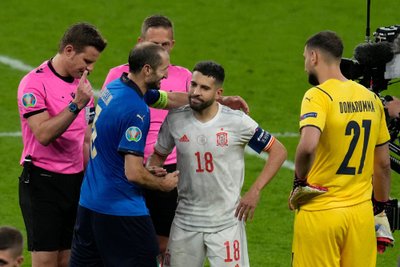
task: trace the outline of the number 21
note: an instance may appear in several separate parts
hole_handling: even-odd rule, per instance
[[[356,167],[352,167],[348,166],[350,160],[353,155],[355,149],[359,139],[361,130],[360,129],[360,125],[354,121],[350,121],[347,125],[345,135],[353,135],[349,148],[339,168],[335,174],[355,175],[356,171]],[[360,162],[358,168],[358,174],[361,174],[363,169],[368,143],[370,133],[371,125],[371,120],[362,120],[362,127],[365,131],[364,136],[362,151]]]

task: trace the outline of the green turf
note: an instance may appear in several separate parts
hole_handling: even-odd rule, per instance
[[[0,4],[0,54],[21,60],[30,66],[36,66],[56,53],[58,42],[63,32],[70,24],[80,21],[87,21],[97,25],[108,41],[108,46],[100,58],[90,79],[94,87],[100,88],[109,68],[126,62],[129,49],[135,44],[143,18],[154,13],[159,13],[169,16],[175,23],[175,38],[177,42],[171,56],[173,63],[191,68],[199,60],[212,59],[222,64],[226,70],[225,94],[242,95],[251,106],[251,116],[265,128],[274,133],[297,132],[300,101],[303,94],[308,87],[302,56],[304,41],[312,34],[318,31],[328,29],[334,30],[343,38],[345,46],[344,56],[351,57],[354,47],[365,39],[366,1],[331,0],[279,1],[254,0],[250,1],[229,0],[209,1],[202,0],[192,1],[68,1],[24,0],[20,1],[2,0]],[[247,225],[250,258],[252,266],[290,266],[293,213],[288,211],[286,200],[291,187],[293,172],[283,168],[277,176],[264,191],[253,221]],[[22,147],[20,137],[0,137],[0,225],[9,224],[24,229],[18,205],[17,178],[20,172],[18,161]],[[0,133],[19,131],[20,127],[16,104],[16,92],[19,81],[25,73],[0,64],[1,77],[0,82],[1,93],[0,102]],[[372,31],[380,26],[400,24],[397,1],[389,0],[372,1],[371,24]],[[252,156],[246,156],[246,190],[264,165],[262,160]],[[378,267],[395,266],[398,250],[397,246],[378,258]],[[281,138],[281,142],[288,147],[289,160],[293,161],[297,137]],[[400,197],[399,175],[393,175],[392,196]],[[392,86],[387,93],[400,95],[400,84]],[[30,266],[29,254],[25,253],[27,258],[25,266]],[[399,240],[399,231],[394,236]]]

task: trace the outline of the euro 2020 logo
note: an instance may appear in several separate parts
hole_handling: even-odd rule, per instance
[[[126,131],[125,135],[127,140],[130,141],[138,142],[141,138],[142,137],[142,133],[140,129],[138,127],[132,126],[126,130]]]
[[[35,95],[32,93],[27,93],[22,96],[22,103],[25,108],[33,107],[35,106],[37,101]]]

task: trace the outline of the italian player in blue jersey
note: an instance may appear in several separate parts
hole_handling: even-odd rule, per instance
[[[89,163],[82,186],[77,218],[75,228],[70,266],[157,266],[156,259],[159,252],[156,234],[143,198],[142,187],[157,189],[163,191],[170,191],[177,185],[178,177],[178,172],[169,173],[162,177],[158,177],[149,172],[143,165],[143,156],[147,133],[149,128],[149,109],[144,99],[144,94],[151,88],[159,88],[161,80],[167,77],[167,69],[170,64],[168,54],[161,46],[150,43],[141,43],[132,50],[129,56],[130,71],[112,82],[103,90],[98,102],[91,142],[91,153]],[[166,106],[167,94],[156,90],[152,90],[157,96],[153,98],[159,101],[155,105]]]

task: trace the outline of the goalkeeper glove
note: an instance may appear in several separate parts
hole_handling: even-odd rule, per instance
[[[311,185],[307,183],[306,179],[300,179],[295,176],[293,188],[290,194],[289,199],[289,209],[294,210],[299,208],[300,206],[316,196],[320,195],[327,192],[328,190],[327,188],[319,186]]]
[[[373,196],[372,200],[373,204],[374,215],[380,214],[381,212],[385,210],[385,209],[389,204],[390,201],[389,200],[387,201],[377,201]]]
[[[390,226],[385,211],[381,211],[380,213],[374,216],[377,242],[377,248],[378,252],[382,254],[386,249],[389,245],[391,248],[394,244],[394,238],[390,229]]]

